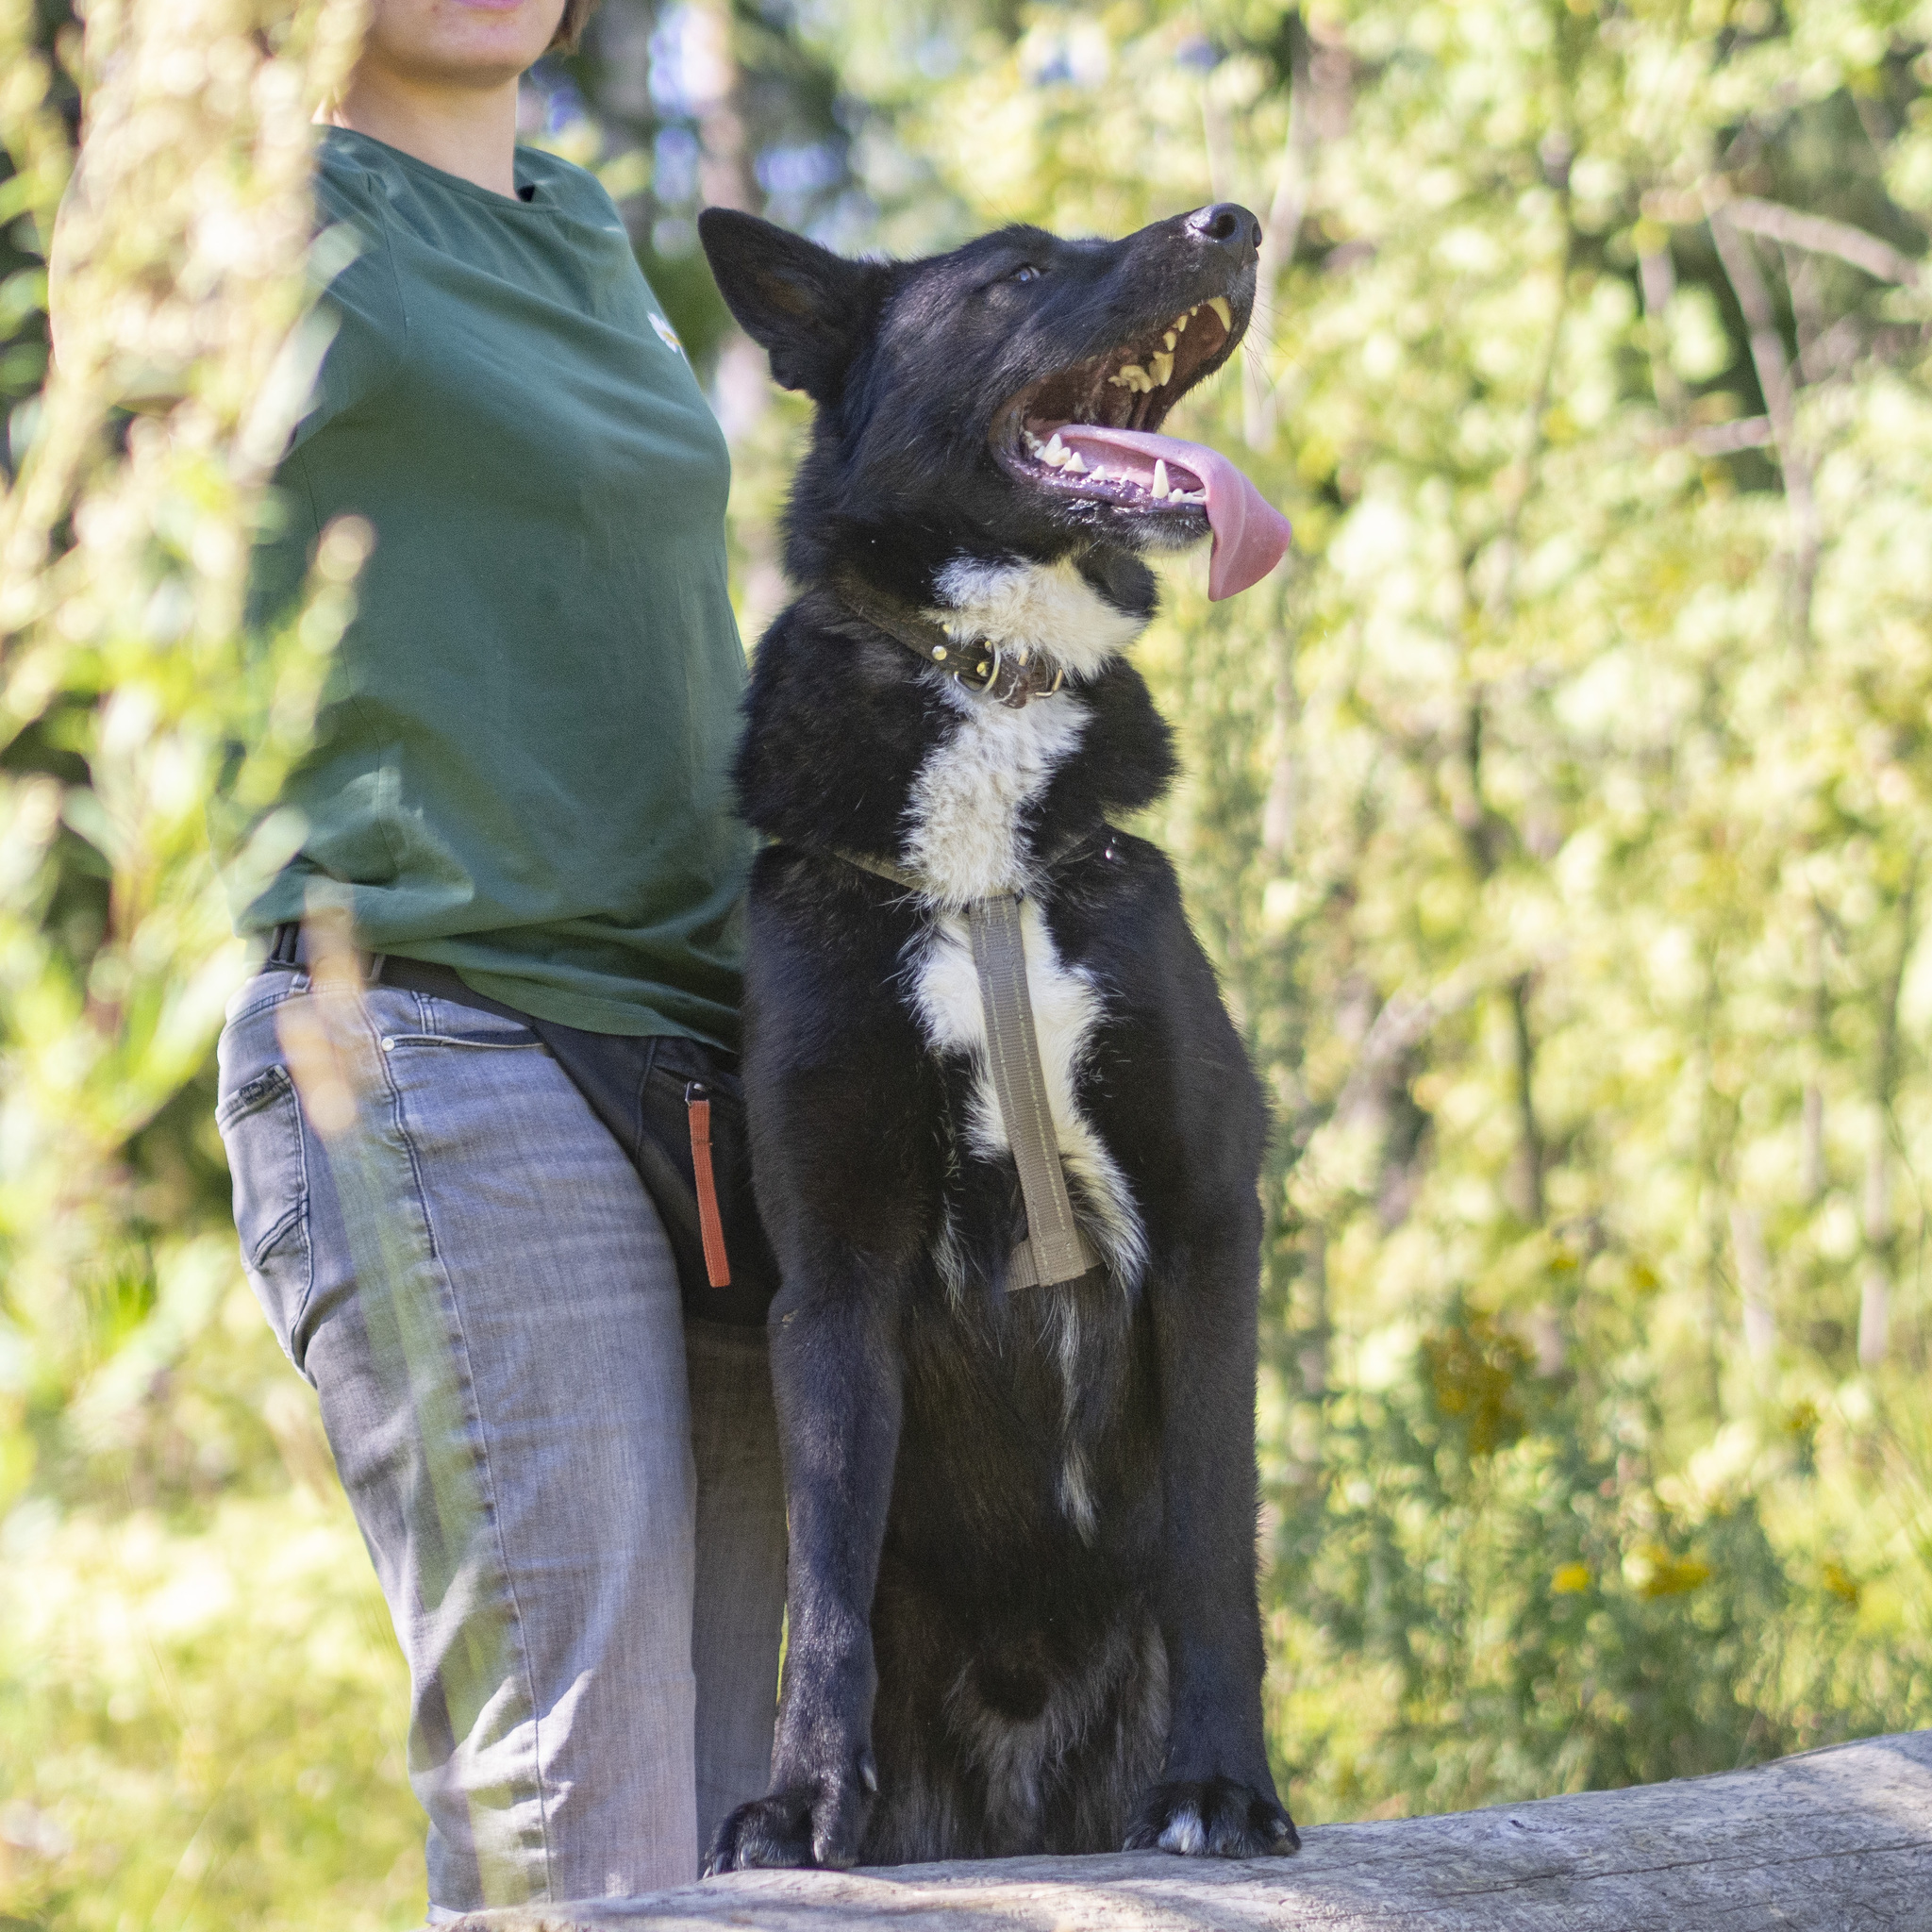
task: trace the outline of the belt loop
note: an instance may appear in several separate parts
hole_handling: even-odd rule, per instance
[[[684,1089],[702,1244],[709,1285],[714,1288],[730,1287],[732,1276],[715,1182],[710,1134],[710,1091],[701,1079],[688,1080]]]

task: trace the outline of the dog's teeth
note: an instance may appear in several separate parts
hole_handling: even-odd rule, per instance
[[[1231,333],[1232,323],[1230,304],[1225,297],[1217,296],[1209,299],[1206,306],[1209,308],[1219,319],[1225,331]]]
[[[1163,338],[1163,345],[1166,350],[1172,351],[1176,347],[1179,325],[1165,331]]]
[[[1105,478],[1106,473],[1103,465],[1096,462],[1089,473],[1091,479],[1097,481]]]
[[[1164,500],[1170,495],[1168,470],[1163,459],[1156,458],[1151,494],[1158,500]]]
[[[1164,386],[1174,371],[1174,357],[1170,353],[1157,352],[1149,358],[1155,386]]]
[[[1072,452],[1067,456],[1064,467],[1068,474],[1084,474],[1087,467],[1077,452]]]
[[[1141,393],[1149,392],[1156,385],[1146,369],[1138,364],[1127,364],[1107,380],[1112,385],[1128,387]]]
[[[1064,445],[1058,433],[1055,432],[1051,439],[1039,452],[1042,460],[1050,466],[1058,468],[1069,462],[1071,454]]]

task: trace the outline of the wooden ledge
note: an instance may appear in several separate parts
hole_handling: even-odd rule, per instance
[[[1235,1863],[1145,1854],[932,1864],[850,1872],[750,1872],[645,1897],[475,1912],[453,1923],[459,1932],[689,1932],[727,1925],[760,1932],[831,1932],[846,1926],[926,1932],[1932,1932],[1932,1730],[1823,1749],[1739,1773],[1405,1821],[1308,1828],[1299,1857]]]

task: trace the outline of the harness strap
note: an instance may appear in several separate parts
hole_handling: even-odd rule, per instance
[[[924,891],[922,876],[906,867],[844,847],[822,847],[849,866],[866,871],[898,885],[910,891]]]
[[[935,897],[924,875],[898,863],[843,846],[799,846],[794,849],[825,852],[856,869],[863,870],[924,896]],[[1078,833],[1061,842],[1037,862],[1037,871],[1049,874],[1099,847],[1103,858],[1110,862],[1115,858],[1114,827],[1104,824],[1100,830]],[[773,840],[774,844],[785,844],[792,841]]]
[[[1101,1265],[1073,1212],[1050,1108],[1026,978],[1020,892],[1004,892],[968,902],[965,910],[987,1036],[988,1059],[994,1093],[1019,1176],[1028,1228],[1009,1257],[1007,1285],[1009,1291],[1074,1279]],[[903,866],[842,847],[825,847],[838,859],[916,892],[925,890],[921,875]],[[1084,851],[1093,841],[1084,836],[1048,859],[1048,869]]]
[[[1085,1274],[1100,1264],[1073,1214],[1050,1108],[1027,982],[1018,893],[1003,893],[972,901],[966,910],[987,1034],[988,1056],[993,1087],[1019,1176],[1027,1217],[1027,1234],[1011,1257],[1008,1288],[1049,1286]]]

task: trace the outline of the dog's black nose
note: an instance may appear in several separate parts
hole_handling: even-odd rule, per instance
[[[1190,233],[1220,249],[1225,249],[1242,265],[1255,258],[1261,241],[1261,226],[1257,217],[1245,208],[1234,203],[1218,203],[1199,209],[1185,218],[1185,225]]]

